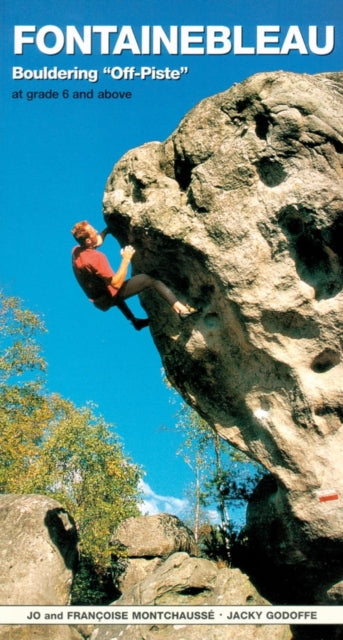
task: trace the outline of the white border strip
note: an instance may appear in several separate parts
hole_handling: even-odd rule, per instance
[[[0,625],[63,624],[111,624],[132,625],[153,623],[178,625],[193,625],[214,624],[221,625],[244,624],[254,625],[283,624],[320,624],[343,625],[343,606],[184,606],[180,607],[174,606],[66,606],[14,605],[12,606],[0,606]]]

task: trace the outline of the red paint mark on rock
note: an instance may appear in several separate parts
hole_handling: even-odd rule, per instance
[[[317,493],[319,501],[321,502],[325,502],[339,499],[339,496],[336,490],[324,490],[324,491],[320,491]]]

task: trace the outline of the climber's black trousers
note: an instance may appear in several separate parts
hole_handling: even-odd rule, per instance
[[[114,306],[117,306],[128,320],[131,320],[135,317],[127,305],[126,305],[125,300],[135,295],[136,295],[149,288],[152,288],[172,307],[177,300],[175,295],[171,291],[162,281],[157,280],[146,274],[138,274],[125,281],[120,289],[114,299]]]

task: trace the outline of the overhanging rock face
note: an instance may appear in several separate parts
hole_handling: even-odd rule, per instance
[[[287,533],[277,541],[279,561],[305,565],[318,541],[326,540],[326,561],[337,565],[337,550],[343,534],[342,424],[343,198],[343,74],[333,73],[310,76],[279,72],[258,74],[224,92],[200,102],[181,122],[178,128],[164,143],[152,142],[129,152],[118,162],[108,180],[104,197],[104,216],[111,230],[121,243],[135,245],[134,272],[148,272],[170,285],[180,299],[202,309],[201,315],[183,322],[153,293],[147,292],[141,297],[151,319],[151,331],[168,376],[183,396],[226,440],[260,462],[272,473],[277,483],[268,498],[279,520],[287,519]],[[268,525],[268,509],[263,527]]]

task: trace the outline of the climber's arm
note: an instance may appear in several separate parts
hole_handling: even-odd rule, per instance
[[[98,233],[97,238],[97,243],[96,247],[98,247],[102,245],[106,236],[108,235],[109,231],[110,230],[106,227],[101,233]]]
[[[122,260],[118,270],[115,275],[110,278],[106,279],[107,283],[116,288],[120,288],[124,282],[127,274],[128,268],[135,251],[133,247],[129,245],[129,246],[124,247],[121,251]]]

